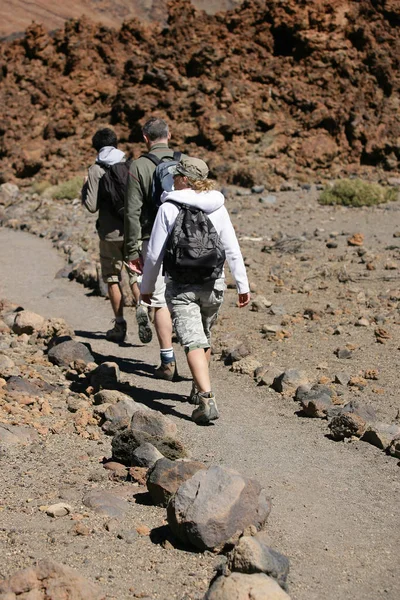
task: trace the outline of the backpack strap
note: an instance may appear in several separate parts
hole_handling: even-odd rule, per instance
[[[174,157],[168,156],[166,155],[159,158],[155,154],[151,153],[145,153],[140,156],[144,157],[149,159],[156,167],[162,162],[167,159],[172,160],[179,162],[181,158],[182,154],[182,153],[178,151],[174,151],[173,156]]]

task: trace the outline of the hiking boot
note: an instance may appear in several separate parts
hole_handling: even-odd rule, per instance
[[[149,320],[148,313],[145,307],[139,305],[136,310],[136,318],[138,325],[138,334],[140,341],[144,344],[151,342],[152,338],[152,331],[149,324]]]
[[[175,360],[167,363],[161,363],[160,366],[155,369],[155,375],[154,375],[156,379],[162,379],[166,380],[171,381],[175,380],[177,376],[177,372]]]
[[[188,398],[188,403],[192,404],[193,405],[199,405],[200,401],[197,388],[196,387],[194,380],[192,383],[192,388],[190,394]]]
[[[192,419],[195,423],[199,425],[203,425],[207,424],[211,421],[219,418],[219,414],[216,403],[214,394],[211,392],[197,392],[198,402],[199,406],[193,411],[192,415]]]
[[[125,341],[127,333],[127,325],[126,321],[118,322],[114,319],[114,327],[106,332],[106,339],[113,342],[117,343],[121,343]]]

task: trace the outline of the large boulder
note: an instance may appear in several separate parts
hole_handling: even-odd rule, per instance
[[[252,574],[232,573],[229,577],[222,576],[213,581],[206,595],[204,600],[290,600],[289,596],[279,585],[275,580],[262,573]]]
[[[142,431],[149,434],[149,435],[161,437],[175,437],[177,433],[177,427],[175,423],[163,415],[151,410],[138,410],[132,415],[131,428],[137,430]]]
[[[66,367],[78,360],[83,360],[86,364],[94,362],[94,358],[89,348],[85,344],[72,340],[68,340],[54,346],[49,350],[48,355],[49,361],[57,366]]]
[[[271,509],[271,504],[259,482],[241,475],[236,471],[216,465],[210,467],[206,470],[200,470],[184,483],[180,487],[170,502],[167,511],[168,522],[173,532],[184,544],[194,546],[202,551],[208,549],[221,549],[227,544],[235,543],[246,528],[254,525],[258,530],[265,522]]]
[[[112,456],[114,460],[128,466],[136,466],[136,461],[135,450],[144,443],[149,443],[156,447],[163,456],[172,460],[187,457],[187,452],[182,444],[178,440],[171,438],[164,438],[150,435],[145,432],[137,430],[129,429],[120,432],[115,435],[112,440]]]
[[[163,506],[167,506],[168,502],[178,489],[180,485],[192,477],[195,473],[201,469],[206,469],[206,466],[202,463],[194,461],[184,461],[180,460],[174,461],[165,458],[161,458],[155,464],[153,468],[149,471],[147,479],[147,487],[152,498],[155,504]]]

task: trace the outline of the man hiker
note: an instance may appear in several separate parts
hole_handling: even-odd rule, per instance
[[[120,343],[126,339],[127,329],[127,324],[123,314],[123,299],[120,284],[124,260],[124,239],[123,207],[118,207],[115,199],[110,191],[105,191],[105,186],[100,183],[105,174],[111,175],[111,170],[123,167],[121,171],[122,175],[126,172],[125,178],[117,183],[125,188],[128,172],[125,154],[117,148],[118,144],[117,137],[114,131],[109,128],[104,128],[97,131],[92,138],[92,145],[97,153],[95,163],[89,167],[88,174],[83,186],[81,194],[83,204],[89,212],[94,213],[98,212],[98,218],[96,226],[99,237],[100,261],[102,276],[108,287],[108,293],[115,318],[113,328],[106,332],[106,339],[113,342]],[[148,320],[147,309],[140,305],[140,292],[136,274],[129,272],[129,281],[136,306],[136,316],[139,327],[139,337],[143,344],[152,340],[152,332]],[[125,196],[125,189],[120,190],[114,189],[115,194]]]
[[[134,272],[141,273],[147,250],[149,240],[158,209],[153,197],[153,176],[156,170],[156,164],[149,156],[143,155],[131,162],[125,204],[125,256],[128,267]],[[160,348],[160,366],[156,368],[155,373],[156,378],[172,381],[177,377],[176,361],[172,345],[172,324],[170,314],[165,301],[165,288],[164,277],[160,269],[153,293],[150,306],[154,309],[154,324]],[[162,119],[153,117],[146,122],[142,129],[143,137],[149,153],[158,160],[172,161],[175,153],[169,147],[170,134],[168,124]],[[142,248],[139,247],[142,240]]]
[[[208,177],[208,166],[203,160],[186,156],[177,164],[169,168],[174,176],[174,190],[162,194],[161,205],[156,218],[148,246],[141,286],[142,300],[149,303],[162,263],[166,277],[166,299],[178,338],[186,353],[187,362],[193,377],[192,389],[188,401],[197,407],[193,410],[192,418],[196,424],[205,425],[220,417],[210,380],[209,367],[211,355],[211,329],[217,318],[223,299],[225,286],[224,277],[224,264],[226,259],[236,283],[239,308],[246,306],[250,300],[249,284],[244,263],[237,238],[228,213],[225,207],[223,194],[214,189],[214,184]]]

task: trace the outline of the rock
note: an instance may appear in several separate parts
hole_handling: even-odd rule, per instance
[[[226,365],[230,365],[234,362],[238,361],[246,357],[251,354],[251,350],[246,343],[241,343],[233,348],[224,350],[222,353],[222,357]]]
[[[0,354],[0,376],[2,377],[6,377],[12,374],[15,367],[15,364],[13,360],[6,355],[4,354]]]
[[[364,234],[360,233],[354,233],[347,241],[348,245],[353,246],[362,246],[364,242]]]
[[[133,401],[133,399],[128,395],[121,392],[117,390],[109,389],[103,389],[94,394],[93,399],[95,405],[104,404],[115,404],[122,400]],[[145,405],[140,405],[143,407]],[[139,404],[135,402],[135,404]]]
[[[334,440],[342,440],[354,436],[361,437],[365,431],[367,426],[366,421],[360,416],[354,413],[347,413],[334,416],[328,426],[331,432],[331,435]]]
[[[92,509],[97,513],[114,518],[120,518],[124,516],[128,509],[128,503],[111,492],[106,490],[94,489],[86,494],[83,499],[83,504]]]
[[[344,386],[347,385],[350,380],[350,376],[347,374],[343,372],[337,372],[334,378],[334,382]]]
[[[198,471],[207,467],[204,464],[199,462],[178,460],[174,461],[161,457],[149,471],[147,479],[147,487],[155,505],[166,506],[171,498],[176,492],[182,483],[188,480]]]
[[[392,441],[389,446],[387,450],[389,454],[395,457],[400,459],[400,436],[396,436]]]
[[[263,296],[257,296],[252,300],[251,305],[251,310],[254,312],[259,312],[264,311],[270,307],[272,306],[272,302],[268,300]]]
[[[249,356],[238,361],[233,363],[230,369],[230,371],[237,373],[245,374],[254,377],[255,371],[261,367],[261,363],[253,357]]]
[[[256,369],[254,373],[254,378],[258,385],[262,386],[266,386],[270,387],[276,378],[282,375],[284,369],[280,367],[273,365],[269,365],[267,366],[263,366]]]
[[[365,431],[361,438],[361,440],[369,443],[379,448],[384,450],[388,449],[391,444],[393,440],[400,436],[400,427],[395,424],[389,424],[378,422],[368,426]]]
[[[45,321],[42,326],[38,332],[39,338],[50,339],[54,337],[68,336],[72,338],[74,335],[74,330],[68,325],[64,319],[60,318],[50,318]]]
[[[305,372],[295,369],[287,369],[281,374],[275,378],[271,387],[278,392],[284,392],[294,390],[300,386],[307,385],[309,381],[307,376]]]
[[[331,399],[331,396],[324,391],[311,389],[309,392],[302,395],[300,402],[303,411],[306,416],[313,418],[318,418],[325,419],[332,415],[336,409]],[[297,398],[297,390],[296,392],[296,400]]]
[[[29,445],[37,439],[37,434],[35,430],[26,427],[9,424],[0,423],[0,454],[7,451],[8,449],[22,445]]]
[[[228,557],[228,568],[232,571],[250,574],[255,573],[263,573],[275,579],[282,588],[286,589],[287,585],[286,583],[289,570],[289,561],[287,557],[275,551],[263,542],[260,536],[257,535],[252,537],[248,536],[241,537],[238,543]]]
[[[174,460],[187,457],[187,452],[182,444],[177,440],[169,438],[163,438],[152,436],[144,432],[130,429],[118,433],[113,437],[112,444],[112,453],[113,459],[127,466],[135,466],[135,457],[134,453],[137,448],[144,443],[148,442],[155,446],[165,457]]]
[[[228,543],[234,543],[245,529],[252,525],[259,529],[265,522],[271,509],[270,502],[260,484],[256,480],[247,478],[232,470],[217,465],[197,472],[191,478],[181,485],[169,504],[167,510],[168,522],[174,534],[186,545],[191,545],[201,550],[222,548]]]
[[[72,569],[49,559],[38,560],[35,566],[19,571],[4,581],[0,582],[0,600],[11,600],[19,596],[28,599],[28,597],[32,600],[40,600],[43,598],[69,600],[105,600],[106,596],[92,584]]]
[[[145,411],[138,410],[133,413],[130,427],[132,429],[144,432],[152,436],[164,438],[166,437],[173,438],[177,435],[177,427],[175,423],[163,415],[154,411],[149,410]]]
[[[277,201],[277,197],[274,195],[269,194],[269,195],[261,197],[260,196],[259,202],[264,205],[270,205],[268,206],[275,205]]]
[[[103,412],[103,417],[105,421],[102,425],[102,428],[104,432],[110,435],[115,435],[117,432],[130,427],[132,417],[136,411],[150,410],[143,405],[136,402],[128,396],[124,395],[124,398],[115,404],[108,405]],[[103,405],[99,405],[99,410]]]
[[[45,320],[42,316],[30,311],[24,310],[17,313],[12,328],[15,333],[19,335],[25,333],[30,335],[40,330],[43,325]]]
[[[233,573],[227,577],[222,576],[213,581],[203,600],[290,600],[289,596],[279,585],[275,580],[262,573],[251,574]]]
[[[62,503],[58,503],[48,507],[46,510],[46,514],[49,516],[54,517],[60,517],[65,516],[70,513],[72,512],[72,507],[68,504]]]
[[[338,348],[335,352],[336,356],[340,359],[350,359],[352,356],[352,351],[346,348],[341,348],[343,349]]]
[[[72,340],[68,340],[52,347],[47,354],[50,362],[58,366],[67,367],[76,360],[82,360],[87,363],[94,362],[94,358],[89,348],[83,343]]]
[[[157,461],[164,458],[162,454],[150,443],[143,443],[133,452],[133,456],[135,461],[135,465],[139,467],[145,467],[150,468],[154,466]]]
[[[254,194],[258,194],[263,192],[265,188],[265,186],[263,185],[254,185],[253,187],[252,185],[251,192]]]
[[[137,541],[139,535],[137,531],[135,530],[122,530],[117,533],[117,538],[124,540],[127,544],[132,544]]]
[[[90,377],[90,384],[93,388],[95,392],[97,392],[102,389],[114,389],[120,381],[120,370],[116,362],[104,362],[98,366],[95,370],[91,372]]]

